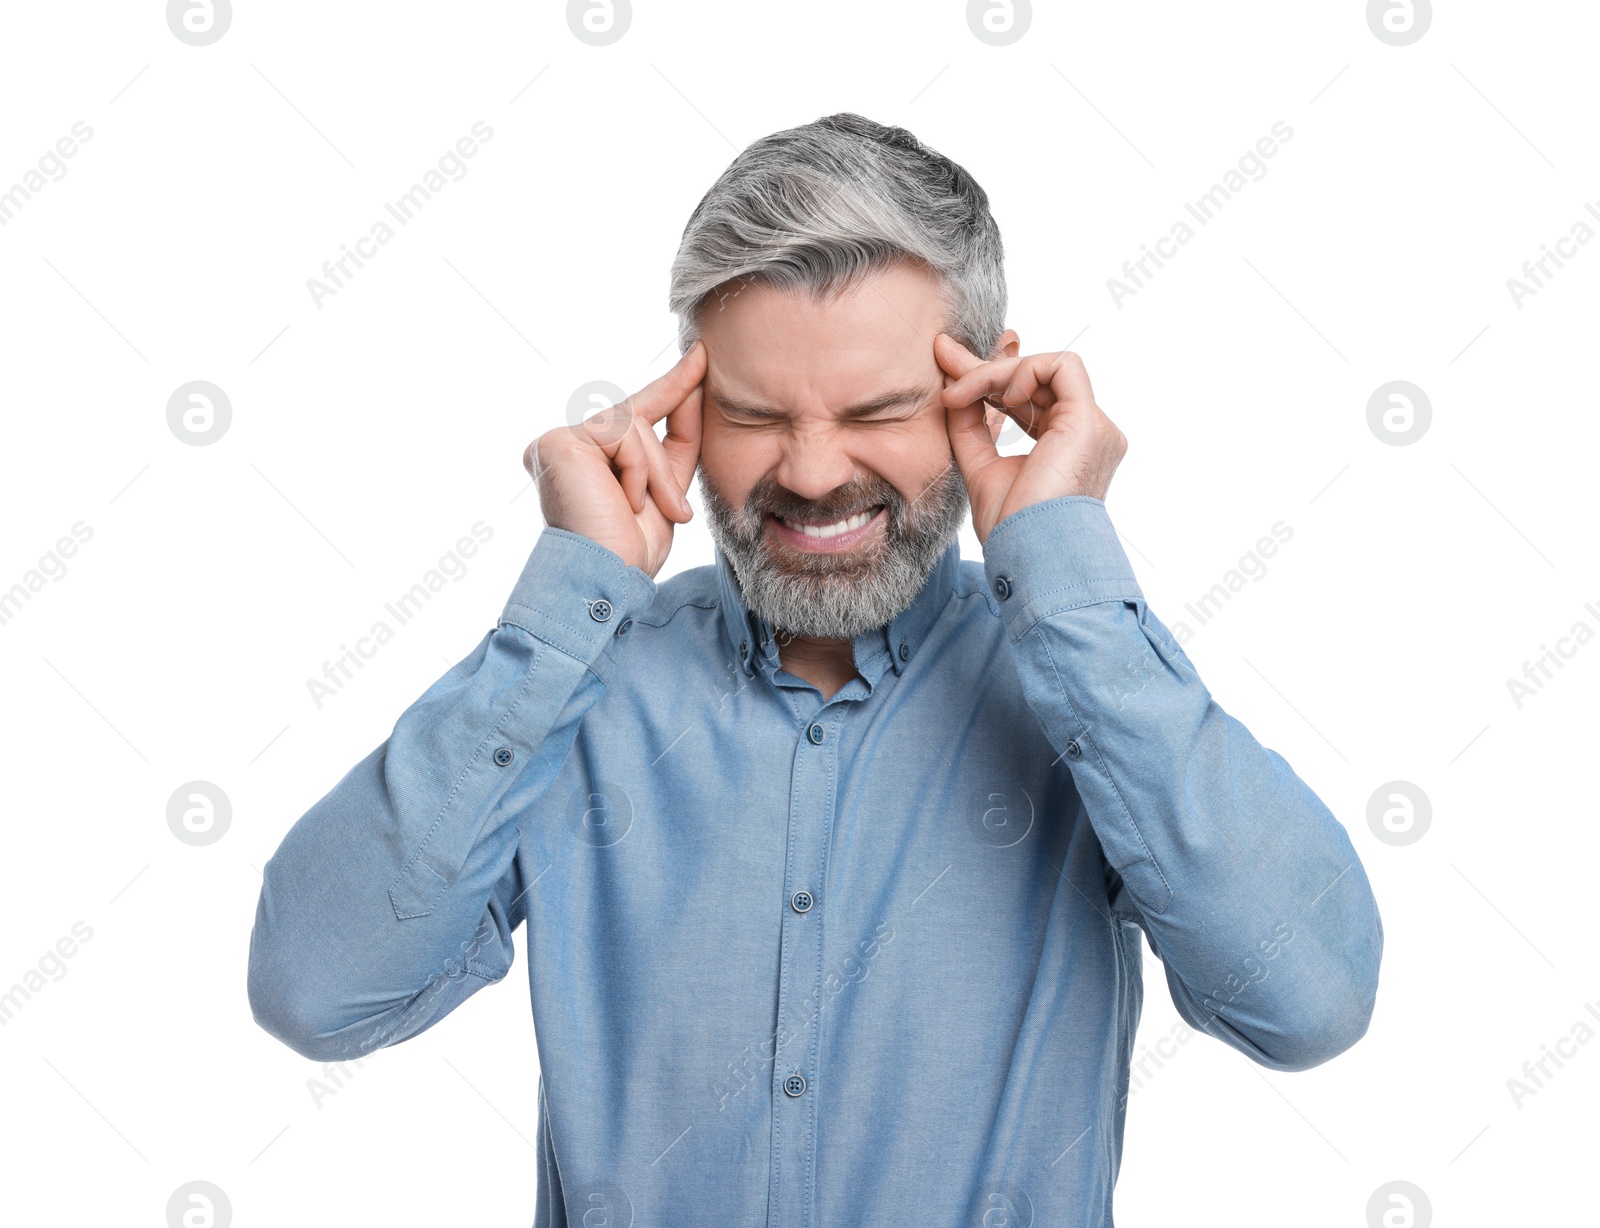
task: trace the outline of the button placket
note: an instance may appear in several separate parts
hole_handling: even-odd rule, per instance
[[[836,799],[838,740],[820,719],[802,723],[794,750],[789,822],[789,846],[782,911],[778,1021],[785,1039],[771,1068],[772,1122],[772,1179],[769,1206],[770,1222],[803,1227],[814,1198],[817,1116],[815,1082],[819,1075],[820,1032],[827,1017],[820,1005],[824,1000],[823,935],[825,918],[818,895],[826,876]]]

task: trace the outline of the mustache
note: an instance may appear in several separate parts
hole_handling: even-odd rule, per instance
[[[881,479],[875,483],[837,489],[821,500],[810,501],[802,499],[775,484],[757,485],[746,500],[746,513],[753,518],[768,513],[785,518],[829,522],[876,506],[884,506],[896,514],[906,501],[893,485]]]
[[[859,488],[863,493],[854,493],[843,487],[845,493],[831,492],[829,498],[808,503],[785,496],[790,493],[775,484],[757,485],[746,500],[746,511],[754,517],[766,512],[789,519],[836,520],[858,511],[880,506],[888,508],[894,524],[902,524],[928,496],[941,487],[955,468],[953,455],[923,486],[914,498],[907,500],[893,484],[880,478],[877,483]]]
[[[882,506],[888,510],[888,536],[896,541],[915,531],[914,526],[925,516],[941,516],[944,504],[965,494],[964,484],[953,455],[947,455],[941,467],[922,483],[915,496],[908,499],[894,484],[876,473],[836,489],[820,500],[804,500],[769,476],[757,482],[740,506],[726,501],[698,460],[695,473],[716,529],[751,546],[765,536],[765,513],[790,519],[828,522],[840,519],[858,510]]]

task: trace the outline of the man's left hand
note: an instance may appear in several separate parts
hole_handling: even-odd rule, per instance
[[[1076,353],[1060,351],[983,361],[949,335],[940,332],[934,339],[934,356],[947,377],[942,396],[953,453],[967,487],[975,534],[983,544],[994,526],[1014,512],[1039,502],[1068,495],[1085,495],[1104,500],[1114,471],[1127,450],[1127,438],[1096,404],[1084,365]],[[1027,455],[1001,456],[996,446],[999,431],[991,427],[985,410],[991,405],[1012,417],[1036,443]]]

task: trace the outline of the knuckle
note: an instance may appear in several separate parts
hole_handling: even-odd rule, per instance
[[[536,476],[543,476],[559,468],[570,458],[589,445],[587,440],[574,428],[564,426],[551,429],[538,437],[529,449],[533,459],[532,469]]]
[[[631,428],[630,415],[623,402],[591,414],[570,430],[573,436],[585,443],[597,446],[614,443],[623,438]]]
[[[553,462],[564,447],[570,444],[570,431],[563,427],[550,430],[539,436],[533,444],[534,455],[541,465],[547,465]]]

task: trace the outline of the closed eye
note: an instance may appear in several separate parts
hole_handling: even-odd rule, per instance
[[[842,409],[839,416],[842,423],[874,426],[908,422],[918,416],[929,402],[933,392],[927,389],[906,389],[884,394],[862,403]],[[706,393],[728,421],[736,425],[755,427],[782,425],[790,422],[790,415],[783,411],[722,396],[708,389]]]
[[[753,428],[769,428],[787,426],[790,420],[786,415],[770,417],[761,416],[753,417],[725,412],[724,416],[733,426]],[[899,414],[892,416],[851,417],[838,424],[842,426],[861,426],[865,427],[900,424],[911,421],[914,415]]]

